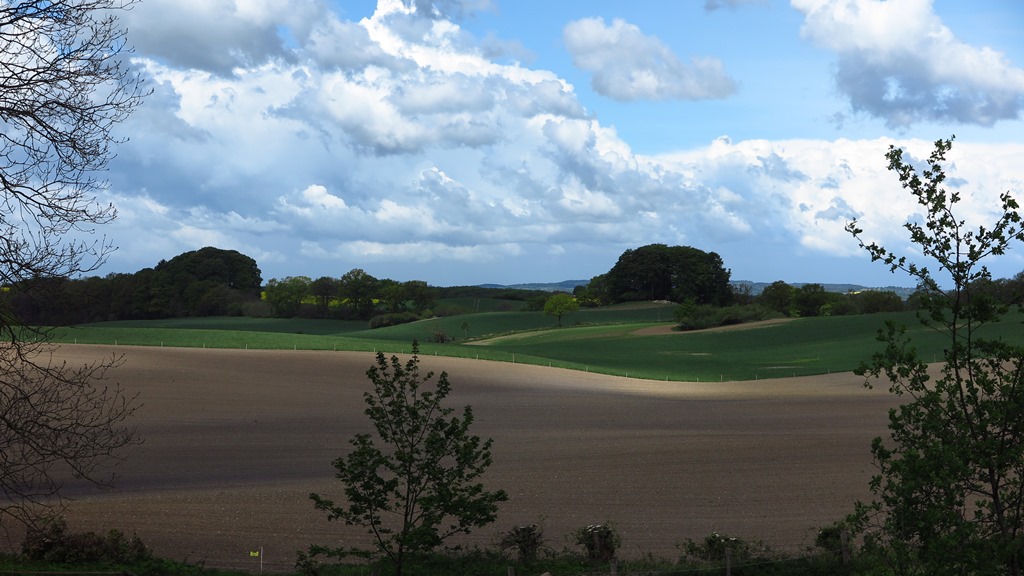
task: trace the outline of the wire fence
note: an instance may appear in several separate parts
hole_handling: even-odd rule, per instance
[[[553,564],[557,565],[563,556],[579,564],[576,568],[544,569],[545,563],[526,566],[511,559],[503,564],[498,556],[488,557],[480,564],[488,567],[474,572],[482,576],[538,576],[546,572],[553,576],[700,576],[786,573],[816,564],[821,568],[813,573],[828,573],[829,566],[838,569],[850,563],[851,553],[847,538],[844,534],[838,548],[812,547],[805,546],[797,552],[782,552],[778,549],[760,545],[742,552],[745,545],[742,540],[736,549],[730,547],[719,549],[716,557],[699,557],[683,555],[675,561],[647,555],[608,562],[587,561],[584,554],[567,549],[552,553]],[[185,560],[184,563],[198,568],[258,574],[295,574],[300,572],[297,564],[298,556],[267,554],[265,549],[260,548],[233,558],[226,557]],[[0,576],[20,574],[34,576],[67,575],[90,576],[126,576],[131,572],[103,570],[83,571],[52,571],[0,570]],[[379,570],[368,564],[347,564],[344,573],[348,576],[379,576]],[[781,571],[790,565],[793,570]]]
[[[781,553],[773,549],[766,549],[761,557],[741,559],[730,559],[729,555],[714,559],[681,558],[677,561],[642,559],[616,561],[609,563],[594,563],[590,569],[547,571],[552,576],[684,576],[757,574],[770,567],[797,567],[820,563],[824,567],[831,566],[837,567],[850,564],[850,551],[845,544],[840,548],[805,548],[799,553]],[[210,569],[272,574],[299,573],[295,560],[268,558],[262,556],[257,559],[207,559],[192,563],[196,566]],[[480,572],[480,576],[536,576],[545,573],[544,569],[523,566],[510,560],[505,566],[492,572]],[[349,576],[378,576],[380,571],[370,564],[351,564],[346,567],[345,573]],[[63,574],[123,575],[123,572],[59,572]],[[7,574],[29,574],[25,572],[0,572],[0,576]],[[36,575],[52,574],[48,572],[30,573]]]
[[[12,575],[13,576],[85,576],[89,575],[94,576],[125,576],[125,571],[34,571],[18,570],[14,571],[0,570],[0,576]]]
[[[808,564],[816,562],[827,563],[838,566],[844,564],[842,550],[821,550],[812,553],[795,556],[787,556],[783,558],[763,559],[732,563],[724,559],[717,562],[710,562],[705,566],[686,566],[666,569],[632,568],[627,562],[620,566],[609,566],[606,570],[575,572],[563,574],[552,574],[552,576],[670,576],[715,575],[723,574],[729,576],[733,573],[757,572],[756,569],[774,566]],[[519,573],[509,572],[509,576],[515,576]]]

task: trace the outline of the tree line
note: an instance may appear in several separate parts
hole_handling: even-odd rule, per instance
[[[291,317],[302,316],[320,318],[353,319],[368,319],[380,314],[407,314],[417,317],[429,311],[437,301],[437,290],[421,280],[401,282],[389,279],[379,279],[358,268],[349,271],[339,278],[324,276],[313,280],[305,276],[297,276],[268,280],[264,293],[271,315],[278,317]]]
[[[695,330],[774,318],[788,318],[855,315],[922,310],[927,307],[931,292],[921,285],[905,300],[894,292],[885,290],[865,290],[844,293],[828,291],[823,285],[814,283],[795,286],[780,280],[768,285],[758,295],[751,294],[747,285],[734,285],[730,303],[724,306],[702,305],[692,300],[680,303],[675,312],[675,317],[681,330]],[[971,289],[975,298],[1002,306],[1024,306],[1024,271],[1005,279],[979,278],[972,282]]]
[[[7,287],[4,296],[6,305],[23,324],[30,325],[67,325],[118,320],[143,320],[193,316],[215,316],[242,315],[248,306],[259,302],[262,282],[260,270],[253,259],[236,251],[207,247],[185,253],[134,273],[116,273],[101,277],[69,278],[65,276],[51,276],[23,279]]]
[[[409,321],[440,312],[447,314],[472,312],[447,305],[443,311],[436,308],[439,298],[497,299],[510,301],[509,309],[542,309],[548,291],[468,286],[434,287],[421,280],[400,281],[377,278],[357,267],[336,278],[325,276],[314,279],[304,276],[292,276],[263,282],[261,271],[254,259],[237,251],[206,247],[184,253],[134,273],[115,273],[100,277],[70,278],[66,276],[49,276],[25,278],[9,284],[0,293],[0,302],[24,325],[55,326],[122,320],[147,320],[183,317],[227,316],[327,318],[349,320],[375,320],[374,327]]]
[[[93,322],[211,316],[294,317],[371,321],[371,327],[389,326],[436,315],[453,315],[475,311],[449,303],[439,303],[443,299],[496,299],[509,301],[508,310],[545,311],[560,318],[578,306],[591,307],[634,301],[664,300],[680,303],[676,316],[682,329],[696,329],[781,316],[794,317],[864,314],[920,309],[921,295],[914,293],[906,301],[892,291],[874,290],[847,293],[829,292],[820,284],[793,285],[777,280],[755,295],[744,284],[730,284],[730,273],[718,254],[691,247],[654,244],[626,250],[609,271],[574,289],[571,303],[566,300],[567,293],[475,286],[437,287],[420,280],[400,281],[374,277],[362,269],[355,268],[338,277],[291,276],[264,282],[255,259],[235,251],[209,247],[187,252],[136,272],[75,279],[59,276],[21,279],[1,293],[7,308],[26,325],[73,325]],[[1009,279],[977,279],[973,285],[974,292],[1001,304],[1020,304],[1024,293],[1024,271]]]
[[[895,292],[884,290],[864,290],[844,293],[829,291],[820,283],[793,285],[781,280],[773,282],[755,295],[747,284],[731,284],[729,271],[718,254],[691,247],[653,244],[624,251],[611,270],[574,289],[573,294],[579,306],[592,307],[624,302],[664,300],[679,303],[675,313],[680,330],[693,330],[780,317],[806,317],[852,315],[921,310],[927,305],[928,287],[920,286],[905,300]],[[1012,306],[1024,304],[1024,271],[1010,278],[996,279],[986,276],[971,279],[971,289],[975,297],[1000,305]],[[535,309],[546,309],[542,301]]]
[[[21,322],[31,325],[66,325],[119,320],[146,320],[181,317],[217,316],[296,317],[371,321],[371,327],[391,325],[430,316],[473,312],[448,304],[438,309],[439,299],[499,299],[516,303],[507,308],[543,312],[554,294],[548,291],[474,286],[434,287],[421,280],[400,281],[376,277],[357,267],[338,277],[289,276],[264,282],[255,259],[233,250],[206,247],[187,252],[134,273],[116,273],[102,277],[72,278],[57,276],[25,279],[4,293],[7,304]],[[575,290],[572,303],[565,301],[566,293],[558,293],[558,319],[576,306],[597,306],[637,300],[690,300],[709,305],[726,305],[734,299],[727,271],[718,255],[690,247],[655,244],[625,251],[614,268]]]

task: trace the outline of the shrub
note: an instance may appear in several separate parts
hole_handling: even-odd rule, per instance
[[[545,303],[547,302],[549,295],[547,294],[542,294],[530,298],[522,309],[524,311],[543,311]]]
[[[815,546],[831,552],[836,551],[841,551],[842,547],[842,535],[845,528],[840,524],[833,524],[833,525],[822,528],[815,537]]]
[[[576,543],[584,547],[590,560],[601,562],[608,562],[615,558],[615,552],[621,544],[621,537],[610,523],[590,525],[578,529],[572,533]]]
[[[748,541],[716,532],[712,533],[699,542],[688,539],[682,546],[682,556],[679,563],[685,566],[717,566],[722,564],[726,557],[726,549],[730,550],[733,563],[754,563],[775,560],[780,557],[768,547],[759,541]]]
[[[239,317],[244,315],[244,307],[245,303],[238,301],[233,301],[227,304],[227,315],[233,317]]]
[[[707,305],[697,305],[691,301],[681,304],[676,308],[675,315],[679,329],[685,331],[699,330],[714,327],[720,325],[720,317],[718,308]]]
[[[39,526],[28,529],[22,545],[22,555],[28,560],[61,563],[99,563],[132,564],[151,559],[152,555],[139,538],[135,536],[128,538],[119,530],[110,530],[104,537],[93,532],[77,533],[68,532],[66,521],[61,518],[54,518],[44,522]]]
[[[398,325],[413,322],[419,319],[418,315],[412,312],[399,312],[397,313],[391,313],[374,316],[369,322],[369,327],[373,329]]]
[[[697,330],[739,324],[764,320],[780,316],[778,313],[759,305],[737,305],[722,307],[707,305],[698,305],[689,301],[678,306],[675,311],[675,317],[678,323],[678,329],[684,331]]]
[[[267,318],[271,316],[270,306],[266,302],[260,301],[250,301],[242,304],[241,309],[242,315],[246,317],[261,318]]]
[[[499,545],[503,551],[514,553],[517,560],[523,563],[530,563],[536,560],[539,552],[544,546],[544,539],[542,529],[535,524],[524,526],[516,526],[503,533]]]

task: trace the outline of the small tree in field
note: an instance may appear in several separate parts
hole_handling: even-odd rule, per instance
[[[376,364],[367,371],[374,391],[365,393],[366,412],[376,431],[376,438],[370,434],[358,434],[350,441],[354,451],[333,461],[337,477],[345,486],[346,504],[337,504],[316,494],[310,495],[316,507],[328,513],[328,519],[363,527],[374,537],[378,554],[392,563],[398,576],[410,555],[434,550],[452,535],[469,533],[496,520],[497,504],[509,499],[504,490],[486,491],[478,480],[491,463],[490,439],[484,441],[468,432],[474,416],[469,406],[464,407],[461,417],[442,404],[451,389],[446,372],[440,374],[433,390],[420,388],[434,377],[433,371],[421,377],[419,370],[418,347],[414,341],[412,357],[403,365],[395,355],[388,361],[382,352],[376,355]],[[313,545],[311,553],[338,556],[366,553],[355,549],[333,549]]]
[[[1004,253],[1012,242],[1024,240],[1017,203],[1007,192],[1000,196],[1002,214],[991,227],[971,230],[953,214],[961,195],[943,189],[945,174],[942,166],[953,139],[937,141],[922,175],[903,159],[903,151],[892,146],[888,152],[889,166],[922,207],[925,222],[905,224],[912,240],[952,285],[944,291],[930,270],[875,244],[860,243],[874,259],[917,278],[923,294],[922,324],[942,333],[947,340],[940,376],[933,381],[903,328],[890,323],[878,336],[886,347],[859,370],[860,374],[887,379],[893,393],[907,396],[907,402],[889,412],[890,439],[875,438],[871,449],[879,472],[869,484],[876,499],[869,504],[859,503],[850,521],[863,532],[865,548],[886,558],[896,574],[1006,574],[1020,576],[1024,559],[1024,349],[1002,341],[981,338],[980,328],[999,319],[1006,307],[973,288],[991,276],[982,261]],[[853,221],[846,228],[859,239],[862,232]]]
[[[579,310],[579,304],[574,296],[564,293],[556,293],[547,299],[544,305],[543,311],[545,315],[555,316],[559,327],[562,327],[562,318],[571,313]]]

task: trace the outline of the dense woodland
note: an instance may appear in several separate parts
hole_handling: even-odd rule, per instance
[[[5,291],[15,316],[27,324],[48,325],[68,325],[115,320],[149,319],[196,316],[242,315],[247,304],[259,302],[262,282],[260,270],[253,259],[238,252],[207,247],[182,254],[168,261],[161,261],[153,268],[147,268],[132,274],[111,274],[104,277],[73,279],[55,277],[25,280]]]
[[[586,305],[601,305],[620,302],[665,300],[676,302],[693,301],[698,304],[722,306],[731,303],[730,273],[717,253],[704,251],[690,247],[653,244],[634,249],[626,250],[608,273],[592,278],[588,285],[574,294]]]
[[[211,316],[294,317],[367,320],[373,328],[434,316],[447,316],[477,311],[458,302],[475,299],[505,300],[504,310],[541,311],[553,292],[502,287],[466,286],[436,287],[419,280],[402,282],[374,277],[361,269],[353,269],[338,278],[297,276],[263,281],[257,261],[236,251],[208,247],[182,254],[135,273],[82,278],[43,278],[25,281],[4,290],[10,311],[24,322],[36,325],[73,325],[93,322]],[[689,247],[654,244],[624,251],[611,270],[572,290],[579,306],[592,307],[635,301],[669,301],[681,304],[676,316],[683,330],[783,316],[793,317],[860,314],[897,311],[920,306],[915,295],[905,300],[893,292],[874,290],[846,293],[829,292],[820,284],[791,285],[777,280],[755,295],[744,285],[730,283],[730,274],[718,254]],[[1024,291],[1024,271],[1009,279],[979,281],[974,293],[1007,304],[1021,304]]]

